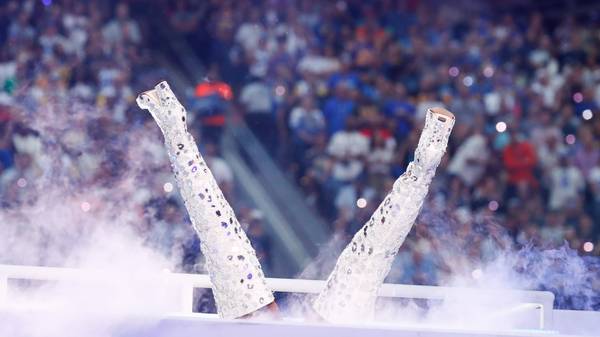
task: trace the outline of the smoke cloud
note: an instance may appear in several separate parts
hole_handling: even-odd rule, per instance
[[[22,150],[31,162],[26,176],[15,177],[7,192],[9,196],[0,215],[0,246],[3,252],[0,264],[55,266],[87,269],[90,278],[99,281],[80,284],[15,281],[11,286],[11,308],[5,308],[6,316],[14,324],[1,324],[0,336],[110,336],[137,317],[154,317],[175,310],[180,296],[166,278],[156,277],[167,271],[180,270],[183,251],[177,242],[194,235],[184,214],[176,228],[171,228],[148,205],[154,198],[165,198],[165,182],[174,185],[158,129],[148,118],[133,117],[127,129],[105,117],[105,112],[85,104],[58,100],[34,111],[23,106],[18,113],[24,127],[20,132]],[[428,206],[399,254],[422,248],[418,240],[426,238],[438,257],[434,265],[440,272],[439,285],[476,288],[490,291],[512,289],[548,290],[557,294],[557,307],[571,304],[583,309],[597,308],[600,266],[597,259],[586,260],[567,247],[543,250],[530,245],[518,248],[493,217],[482,218],[467,227],[454,216],[455,210],[438,210]],[[403,300],[380,300],[377,316],[380,324],[496,330],[531,328],[531,310],[515,308],[514,304],[523,299],[484,295],[465,291],[443,301]],[[337,234],[299,278],[324,279],[332,269],[347,240]],[[294,295],[286,297],[281,306],[289,317],[303,320],[309,316],[311,297]],[[485,253],[483,259],[469,252],[471,242],[484,243]],[[395,265],[391,277],[403,270]],[[170,242],[167,248],[161,242]]]
[[[1,336],[111,336],[131,317],[155,317],[178,309],[180,295],[170,282],[165,272],[180,269],[183,251],[177,243],[194,235],[182,215],[180,223],[169,223],[156,216],[157,209],[148,206],[154,199],[163,200],[169,196],[162,187],[171,180],[168,163],[158,131],[150,120],[139,118],[128,130],[106,117],[106,112],[82,103],[62,101],[57,99],[34,110],[24,105],[13,111],[19,121],[17,133],[20,160],[26,163],[23,176],[15,176],[8,186],[0,215],[0,246],[3,252],[0,259],[1,264],[64,267],[85,269],[86,282],[47,282],[14,280],[9,283],[8,306],[2,309],[4,318],[0,330]]]

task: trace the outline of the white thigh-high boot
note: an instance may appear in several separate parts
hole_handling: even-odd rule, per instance
[[[140,94],[136,100],[139,107],[149,111],[162,131],[176,180],[181,194],[193,225],[201,241],[201,249],[205,258],[219,315],[224,318],[237,318],[253,312],[275,301],[272,292],[268,287],[256,254],[229,204],[225,199],[212,174],[199,152],[192,136],[186,129],[186,110],[179,102],[166,82],[161,82],[152,90]]]
[[[448,139],[455,121],[453,114],[442,108],[433,108],[427,111],[425,124],[415,154],[414,161],[409,164],[406,172],[396,180],[392,190],[379,206],[366,224],[357,232],[348,246],[344,249],[326,283],[326,287],[321,291],[313,305],[316,312],[325,320],[338,323],[354,323],[372,319],[378,291],[389,271],[395,256],[410,230],[427,195],[430,184],[447,146]]]

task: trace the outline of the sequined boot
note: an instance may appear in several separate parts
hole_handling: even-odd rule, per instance
[[[219,315],[224,318],[237,318],[253,312],[273,302],[274,298],[271,290],[267,287],[263,273],[255,252],[229,204],[225,199],[212,174],[207,166],[186,126],[186,110],[179,102],[166,82],[161,82],[154,89],[140,94],[136,100],[140,108],[148,110],[162,131],[169,156],[177,183],[194,228],[200,238],[202,252],[206,260],[206,265],[212,284],[213,292]]]
[[[409,164],[406,172],[396,180],[392,190],[378,207],[368,222],[356,233],[351,242],[343,251],[327,281],[325,289],[321,291],[313,305],[314,310],[325,320],[338,323],[354,323],[372,319],[378,291],[389,271],[396,254],[410,230],[421,208],[436,170],[445,152],[449,136],[455,121],[453,114],[442,108],[434,108],[427,111],[425,124],[415,154],[415,160]]]

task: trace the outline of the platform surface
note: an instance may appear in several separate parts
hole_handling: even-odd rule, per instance
[[[290,320],[268,321],[225,320],[209,315],[202,314],[176,315],[167,315],[163,317],[137,317],[133,316],[121,317],[105,315],[78,317],[70,317],[66,314],[27,311],[23,312],[7,311],[0,311],[0,335],[15,337],[86,337],[90,336],[115,337],[165,337],[169,336],[188,337],[208,336],[215,337],[236,336],[255,337],[284,336],[295,337],[318,336],[329,337],[467,337],[497,337],[516,336],[529,337],[546,336],[569,337],[574,335],[553,330],[517,330],[495,331],[456,329],[436,327],[376,324],[336,325],[331,324],[294,321]],[[599,317],[596,313],[577,324],[592,324]],[[571,313],[570,321],[578,314]],[[586,336],[595,336],[589,332]]]

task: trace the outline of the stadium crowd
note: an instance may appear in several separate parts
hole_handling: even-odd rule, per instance
[[[427,107],[443,105],[456,114],[457,124],[451,138],[447,157],[439,169],[425,209],[442,214],[459,252],[467,252],[465,260],[485,261],[491,259],[498,246],[558,248],[566,244],[583,255],[600,255],[600,119],[597,115],[600,102],[600,22],[592,16],[545,17],[543,13],[496,13],[484,3],[401,1],[269,1],[249,2],[223,1],[207,3],[182,0],[171,10],[172,21],[187,12],[186,36],[206,63],[212,77],[230,84],[234,94],[234,107],[304,191],[307,200],[332,222],[332,231],[349,237],[364,223],[412,158]],[[417,225],[404,246],[388,281],[433,285],[460,268],[458,261],[445,259],[434,218]],[[597,280],[588,282],[597,292],[600,287]],[[489,224],[492,220],[502,224],[500,228]],[[502,233],[507,233],[510,242],[504,242]]]
[[[0,174],[0,195],[4,233],[12,233],[6,227],[18,225],[16,219],[30,219],[25,206],[42,202],[43,195],[54,193],[66,204],[72,199],[83,200],[74,205],[99,220],[105,218],[102,211],[113,210],[110,221],[132,215],[126,221],[148,244],[164,254],[184,271],[203,271],[198,239],[191,228],[185,209],[174,188],[175,184],[158,129],[148,114],[136,107],[135,94],[170,76],[152,59],[146,22],[132,17],[129,3],[117,1],[7,1],[0,8]],[[205,157],[224,192],[237,209],[240,222],[249,226],[249,232],[268,271],[269,261],[266,252],[270,241],[260,231],[261,213],[236,197],[233,175],[228,165],[220,156],[214,143],[200,142]],[[1,263],[61,263],[47,259],[53,249],[53,230],[46,231],[43,227],[49,224],[21,224],[22,228],[33,227],[32,233],[22,233],[29,244],[44,247],[46,251],[36,257],[23,257]],[[134,185],[126,183],[133,177]],[[68,231],[77,231],[75,226]]]
[[[441,104],[456,114],[458,121],[450,141],[448,153],[437,174],[423,215],[403,246],[388,281],[434,285],[478,261],[489,261],[506,246],[556,248],[566,243],[582,255],[600,256],[600,63],[600,23],[587,16],[555,18],[539,13],[495,13],[481,2],[433,8],[434,2],[412,1],[202,1],[180,0],[166,3],[168,19],[156,16],[186,38],[206,66],[209,78],[227,93],[219,92],[234,112],[240,115],[305,193],[306,200],[332,223],[331,231],[342,238],[351,235],[364,223],[412,158],[426,108]],[[9,1],[0,7],[0,191],[3,209],[17,208],[27,200],[27,193],[39,178],[49,176],[43,157],[47,144],[60,144],[60,170],[69,172],[68,179],[81,188],[112,185],[136,168],[128,160],[140,141],[122,135],[150,133],[159,137],[152,121],[133,104],[134,95],[166,75],[153,61],[145,20],[135,20],[127,1]],[[136,227],[149,243],[168,253],[183,251],[183,270],[193,270],[198,260],[198,241],[193,241],[185,211],[175,195],[164,148],[147,143],[146,167],[135,202],[142,226]],[[201,148],[241,221],[249,225],[249,235],[268,271],[269,240],[260,231],[261,213],[237,199],[232,174],[213,143],[202,142]],[[573,295],[558,300],[559,307],[599,308],[600,278],[591,278],[587,284],[596,296],[594,302],[575,302]],[[197,123],[223,120],[213,116],[222,112],[222,100],[196,103]],[[207,125],[194,125],[196,139],[209,139],[198,132]],[[77,123],[66,124],[70,116],[82,116]],[[559,291],[569,288],[566,276]]]

